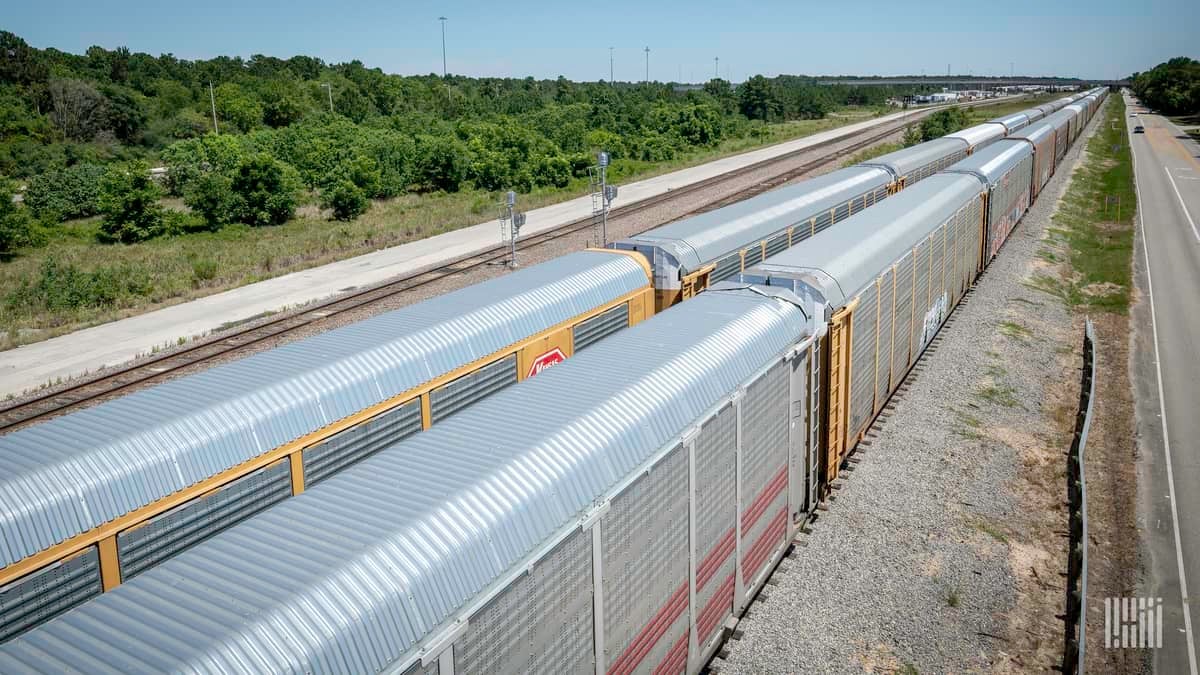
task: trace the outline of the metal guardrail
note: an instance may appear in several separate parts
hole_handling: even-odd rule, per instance
[[[1086,483],[1084,473],[1084,460],[1087,438],[1092,418],[1095,387],[1096,363],[1095,355],[1096,343],[1094,327],[1089,318],[1085,324],[1083,355],[1082,384],[1074,434],[1068,457],[1067,487],[1069,507],[1069,538],[1065,622],[1065,633],[1062,672],[1066,675],[1072,675],[1085,672],[1085,643],[1087,600],[1087,546],[1088,540]]]

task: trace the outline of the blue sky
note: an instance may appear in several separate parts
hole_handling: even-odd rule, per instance
[[[318,2],[311,0],[272,3],[253,0],[188,3],[37,0],[7,3],[0,28],[17,33],[33,45],[80,53],[93,44],[194,59],[222,55],[313,55],[334,62],[356,59],[389,72],[407,74],[441,71],[441,44],[437,16],[446,15],[449,70],[466,75],[553,77],[560,74],[576,80],[608,79],[608,47],[614,47],[615,74],[619,80],[641,80],[645,71],[643,47],[649,46],[652,79],[700,81],[713,76],[715,56],[720,58],[721,75],[739,81],[752,74],[944,74],[948,63],[955,73],[1007,75],[1011,64],[1016,73],[1111,78],[1146,69],[1177,54],[1200,58],[1200,0],[1091,1],[1059,0],[937,3],[854,0],[828,2],[755,0],[738,2],[618,0],[597,3],[572,0],[545,2],[462,0],[450,2]]]

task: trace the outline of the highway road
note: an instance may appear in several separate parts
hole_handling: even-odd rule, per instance
[[[1140,235],[1135,246],[1136,278],[1142,300],[1134,312],[1133,374],[1137,409],[1139,452],[1139,519],[1143,526],[1145,550],[1142,595],[1163,599],[1163,647],[1152,654],[1155,673],[1197,673],[1195,628],[1200,627],[1200,602],[1187,603],[1188,594],[1200,591],[1200,305],[1200,183],[1200,146],[1162,116],[1142,113],[1128,120],[1139,199]],[[1145,134],[1131,133],[1136,124],[1145,126]],[[1130,111],[1141,110],[1126,99]]]

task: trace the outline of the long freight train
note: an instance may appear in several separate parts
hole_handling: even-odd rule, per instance
[[[0,646],[0,671],[162,672],[495,672],[696,673],[720,645],[723,624],[743,611],[858,439],[1049,177],[1035,168],[1058,144],[1035,141],[1057,124],[1050,117],[1026,126],[1026,136],[997,142],[895,196],[755,265],[681,304],[603,339],[548,372],[501,391],[325,479],[319,485],[144,571],[126,584]],[[1079,113],[1091,116],[1105,95],[1096,91]]]
[[[1080,127],[1078,118],[1093,111],[1096,95],[1079,95],[1042,106],[1052,114],[1033,127],[1021,121],[1045,113],[1034,109],[779,190],[617,243],[611,250],[582,252],[325,334],[0,437],[0,643],[140,574],[201,541],[319,482],[357,461],[579,351],[614,331],[630,326],[864,212],[959,160],[979,160],[1008,132],[1014,139],[1058,120],[1035,140],[1028,139],[1039,180],[1044,183]],[[991,204],[1010,197],[1032,199],[1039,186],[1002,192]],[[1010,228],[1022,206],[1005,204]],[[1048,137],[1054,139],[1054,159],[1045,150]]]

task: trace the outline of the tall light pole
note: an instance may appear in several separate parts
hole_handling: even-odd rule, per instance
[[[446,47],[445,38],[445,23],[448,19],[444,16],[440,16],[438,19],[441,23],[442,48],[443,58],[443,78],[446,79],[447,75]]]
[[[646,71],[645,82],[648,83],[649,81],[649,59],[650,49],[648,46],[644,48],[646,63]]]
[[[614,76],[613,55],[614,49],[611,45],[609,48],[610,54],[610,86],[615,84]]]
[[[334,111],[332,99],[332,93],[331,84],[327,83],[321,83],[321,87],[327,89],[329,105],[330,112],[333,113]]]
[[[719,57],[714,57],[714,79],[719,79]]]
[[[215,108],[215,99],[212,82],[209,82],[210,96],[210,101],[212,112],[214,130],[214,134],[219,134],[219,130],[217,120],[217,116]]]

